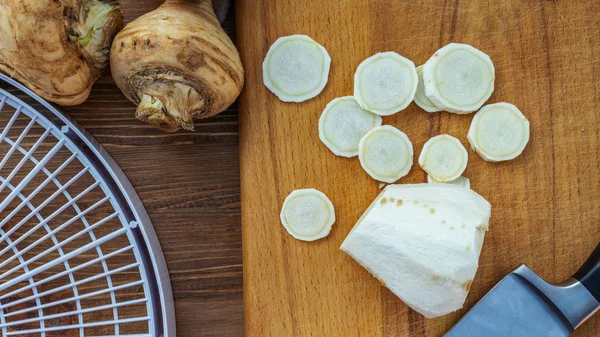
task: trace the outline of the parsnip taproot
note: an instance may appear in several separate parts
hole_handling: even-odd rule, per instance
[[[467,44],[451,43],[437,50],[423,66],[423,80],[426,96],[438,109],[459,114],[467,114],[478,110],[490,97],[494,89],[495,75],[495,68],[489,56],[481,51]]]
[[[354,76],[354,96],[358,103],[365,109],[381,116],[385,116],[394,114],[404,109],[413,101],[418,85],[418,77],[414,63],[410,60],[402,56],[395,52],[378,53],[364,60],[358,67]]]
[[[512,160],[521,154],[525,148],[530,138],[530,125],[529,121],[517,107],[512,104],[504,102],[490,104],[485,106],[478,111],[472,121],[468,135],[468,140],[472,148],[486,161],[493,162]]]
[[[419,165],[434,179],[439,182],[449,182],[455,180],[463,173],[467,166],[468,160],[468,153],[460,141],[454,137],[446,134],[442,134],[428,140],[424,145],[418,160]]]
[[[399,179],[407,175],[412,167],[414,153],[412,144],[408,137],[405,133],[390,125],[384,125],[373,128],[362,137],[359,143],[359,147],[358,154],[360,163],[363,168],[372,178],[385,183],[394,183]]]
[[[359,144],[362,137],[370,130],[375,127],[381,126],[383,120],[380,116],[363,109],[352,96],[347,96],[334,99],[328,103],[319,120],[319,136],[321,140],[335,155],[350,158],[358,155],[359,151]]]
[[[237,49],[221,27],[214,13],[210,0],[168,0],[157,9],[138,18],[130,23],[116,36],[111,52],[111,66],[113,78],[121,90],[133,103],[137,104],[136,117],[151,124],[160,129],[171,132],[181,129],[194,130],[194,118],[204,118],[220,113],[233,103],[239,94],[244,82],[244,73]]]
[[[335,212],[333,204],[325,194],[315,189],[300,189],[292,192],[285,200],[281,211],[280,218],[283,225],[287,232],[295,238],[304,241],[314,241],[326,237],[330,232],[335,221]]]
[[[303,102],[316,96],[323,90],[327,83],[329,74],[331,59],[326,49],[307,35],[292,35],[278,38],[270,48],[263,63],[263,81],[266,87],[284,102]]]
[[[111,0],[2,0],[0,4],[0,70],[15,78],[44,99],[63,105],[77,105],[86,100],[90,93],[92,86],[108,63],[111,41],[124,22],[121,8],[117,1]]]
[[[341,245],[340,249],[348,254],[408,305],[416,311],[429,318],[441,316],[460,309],[463,305],[478,268],[479,258],[491,213],[491,204],[472,190],[451,184],[431,183],[429,184],[413,184],[389,185],[381,193],[362,216]]]

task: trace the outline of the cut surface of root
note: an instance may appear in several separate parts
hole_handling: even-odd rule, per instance
[[[392,183],[408,174],[412,166],[413,160],[413,146],[406,134],[394,127],[387,125],[373,128],[360,140],[359,147],[359,158],[362,168],[374,179],[383,182]]]
[[[347,96],[332,100],[325,108],[319,120],[319,136],[321,140],[332,152],[338,156],[347,157],[353,157],[358,155],[359,143],[361,138],[369,131],[373,128],[381,125],[382,121],[381,117],[366,110],[361,107],[352,96]]]
[[[357,222],[342,244],[340,249],[348,254],[410,307],[429,318],[441,316],[460,309],[463,305],[477,271],[480,253],[488,226],[491,212],[491,204],[472,190],[450,184],[433,183],[431,184],[408,184],[390,185],[386,187]]]
[[[182,129],[190,131],[194,130],[194,116],[202,116],[202,112],[204,107],[204,101],[200,94],[194,89],[187,85],[175,82],[159,83],[158,82],[146,88],[146,92],[143,96],[136,110],[136,117],[164,131],[173,132]]]
[[[418,106],[427,112],[432,113],[442,111],[425,95],[425,89],[423,79],[423,65],[416,68],[418,79],[418,83],[417,90],[415,94],[414,101]]]
[[[465,148],[459,140],[447,134],[443,134],[430,139],[425,143],[419,158],[418,163],[428,174],[432,178],[439,182],[449,182],[455,180],[463,173],[466,168],[468,160],[468,154]]]
[[[468,140],[471,146],[484,160],[492,162],[511,160],[515,158],[523,152],[529,140],[530,134],[530,124],[527,119],[517,107],[511,104],[502,102],[503,103],[488,104],[478,111],[472,121],[468,135]]]
[[[311,38],[305,35],[293,35],[279,38],[270,48],[263,63],[263,79],[265,86],[284,102],[301,102],[317,96],[324,88],[327,83],[331,59],[325,48]]]
[[[391,115],[400,111],[406,108],[414,98],[418,83],[418,77],[414,63],[410,60],[394,52],[385,52],[383,53],[378,53],[364,60],[358,67],[355,73],[354,82],[354,97],[361,106],[367,110],[382,116]]]
[[[289,234],[298,240],[309,241],[317,240],[326,237],[329,233],[335,221],[335,213],[333,204],[325,194],[315,189],[302,189],[294,191],[286,198],[281,211],[280,218],[283,225]]]
[[[423,66],[423,77],[426,95],[439,109],[460,114],[470,113],[479,109],[491,95],[494,89],[495,73],[494,65],[488,55],[469,45],[464,44],[450,43],[437,51]]]

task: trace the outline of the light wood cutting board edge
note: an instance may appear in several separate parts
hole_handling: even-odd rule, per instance
[[[496,90],[489,102],[508,101],[518,106],[532,122],[532,139],[522,156],[511,162],[494,164],[484,162],[471,151],[469,166],[465,175],[472,179],[473,187],[493,204],[492,226],[483,249],[479,271],[466,304],[468,309],[503,276],[520,263],[526,263],[547,281],[559,281],[569,276],[592,250],[600,237],[599,117],[594,111],[600,103],[600,86],[592,74],[600,73],[600,35],[600,7],[598,1],[586,2],[502,1],[498,2],[472,1],[441,5],[437,2],[341,1],[331,2],[280,0],[237,1],[238,41],[246,71],[246,86],[240,101],[240,139],[246,335],[251,336],[387,336],[392,335],[441,336],[466,310],[434,320],[426,320],[412,311],[337,248],[354,223],[379,192],[378,183],[368,178],[356,160],[336,158],[317,140],[316,124],[321,111],[330,99],[352,93],[352,73],[361,60],[379,51],[394,50],[420,64],[438,48],[451,41],[469,43],[490,54],[497,70]],[[325,46],[333,58],[329,84],[317,98],[300,104],[281,103],[263,86],[261,64],[268,48],[278,36],[306,33]],[[329,237],[314,243],[304,243],[291,239],[279,222],[279,212],[285,196],[295,188],[315,187],[329,195],[337,209],[338,221]],[[406,111],[384,119],[384,124],[393,124],[408,134],[415,146],[415,158],[428,137],[442,133],[454,134],[466,144],[466,132],[472,117],[443,113],[430,115],[411,105]],[[578,331],[575,336],[599,336],[600,322],[596,316]],[[401,183],[426,182],[425,174],[417,165]]]

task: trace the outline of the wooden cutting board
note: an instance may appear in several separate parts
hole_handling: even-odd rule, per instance
[[[498,281],[520,263],[525,263],[548,281],[561,281],[571,276],[600,240],[600,1],[458,1],[251,0],[237,2],[238,41],[246,71],[246,86],[240,102],[241,164],[245,315],[247,336],[441,336]],[[393,50],[421,65],[439,48],[450,42],[468,43],[488,53],[496,66],[496,89],[489,102],[509,101],[519,107],[532,123],[532,137],[523,155],[507,163],[486,163],[471,150],[466,176],[471,179],[472,187],[493,204],[491,227],[481,255],[480,268],[463,310],[441,318],[428,320],[411,310],[338,248],[349,231],[379,191],[379,185],[362,170],[358,160],[335,157],[319,140],[317,126],[320,114],[329,100],[353,93],[353,74],[360,61],[377,52]],[[280,36],[306,33],[327,48],[333,61],[328,84],[319,96],[302,104],[283,103],[263,86],[261,64],[270,45]],[[293,189],[315,187],[328,195],[336,206],[337,222],[328,238],[310,243],[298,241],[287,234],[278,218],[284,199]],[[412,103],[407,109],[383,120],[407,133],[415,147],[415,161],[426,139],[445,132],[458,137],[464,144],[472,115],[428,114]],[[600,315],[595,316],[574,335],[581,337],[600,336]],[[425,183],[426,175],[415,162],[411,173],[399,183]]]

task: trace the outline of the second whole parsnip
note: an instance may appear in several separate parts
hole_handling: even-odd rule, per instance
[[[207,117],[220,113],[233,103],[238,96],[244,83],[244,73],[237,49],[221,27],[214,13],[210,0],[167,0],[164,4],[154,11],[140,17],[127,25],[116,37],[111,50],[111,66],[113,78],[121,90],[133,103],[137,104],[136,117],[151,124],[160,129],[171,132],[181,129],[194,130],[194,119]]]

